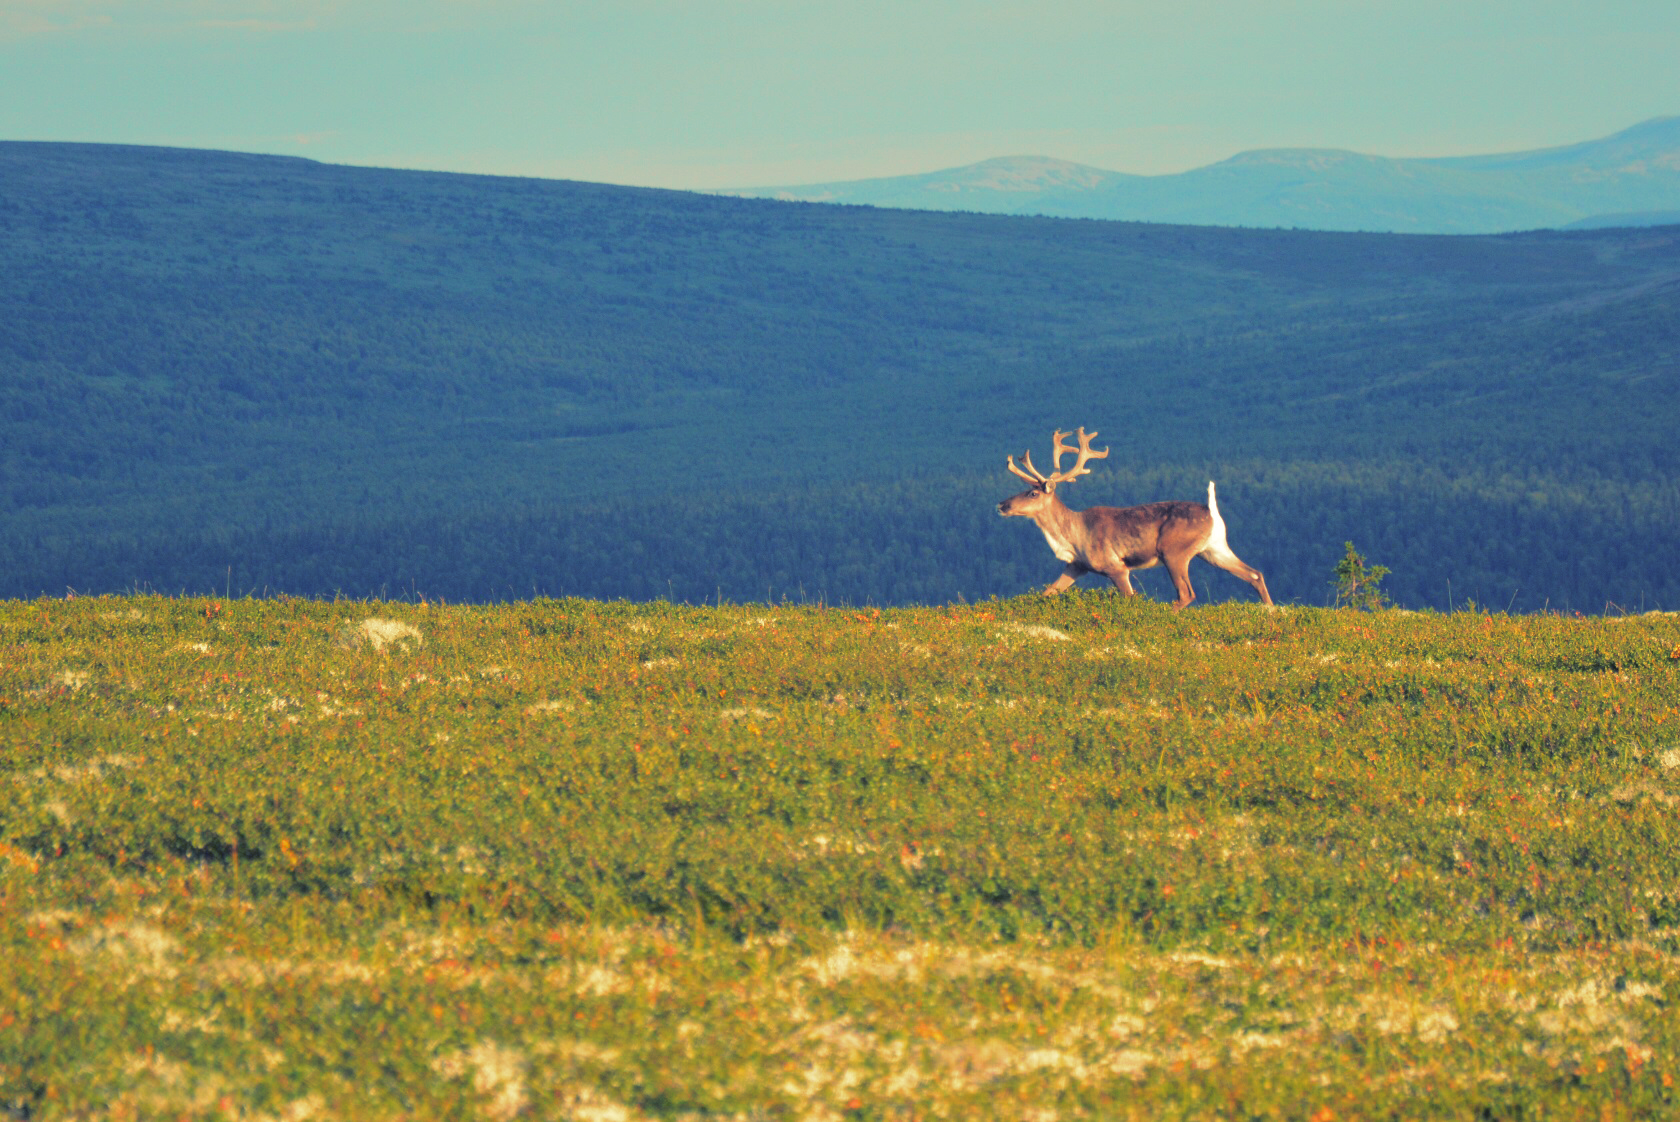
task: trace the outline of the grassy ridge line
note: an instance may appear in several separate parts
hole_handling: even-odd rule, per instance
[[[135,597],[0,603],[0,1105],[31,1117],[174,1113],[368,1117],[668,1117],[689,1114],[1061,1116],[1252,1114],[1634,1116],[1670,1109],[1680,1034],[1663,1008],[1680,983],[1675,805],[1680,804],[1680,618],[1611,620],[1162,606],[1087,594],[892,611],[540,601],[492,607]]]

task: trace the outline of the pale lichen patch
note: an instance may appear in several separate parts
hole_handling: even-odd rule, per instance
[[[522,1112],[528,1104],[527,1078],[528,1062],[523,1052],[491,1041],[481,1041],[469,1049],[438,1056],[432,1063],[433,1070],[447,1078],[457,1078],[471,1072],[474,1090],[489,1098],[486,1109],[490,1117],[497,1119],[510,1119]]]
[[[526,706],[523,711],[527,715],[532,716],[555,712],[570,712],[575,708],[571,702],[553,699],[545,699]]]
[[[810,855],[821,857],[831,855],[859,855],[877,852],[880,847],[876,844],[851,837],[833,837],[827,834],[817,833],[796,843],[794,848],[801,856]]]
[[[384,651],[387,647],[404,648],[410,645],[417,647],[423,645],[424,640],[421,631],[413,625],[400,621],[373,617],[354,623],[347,623],[341,628],[335,641],[339,647],[351,648],[364,644],[371,646],[375,651]]]
[[[279,1114],[275,1116],[276,1122],[309,1122],[324,1115],[326,1108],[325,1100],[321,1095],[312,1093],[289,1101],[280,1110]],[[264,1118],[258,1114],[257,1119]]]
[[[1609,792],[1609,797],[1612,801],[1629,806],[1648,800],[1653,803],[1667,807],[1680,806],[1680,796],[1667,791],[1657,784],[1650,782],[1633,782],[1618,786]]]
[[[49,929],[54,928],[67,930],[81,924],[85,918],[81,913],[66,908],[52,908],[34,911],[23,917],[27,926]]]
[[[138,976],[170,977],[179,972],[173,961],[179,942],[161,929],[139,922],[129,921],[94,927],[69,943],[70,949],[80,957],[92,960],[102,960],[125,967]]]
[[[562,1095],[563,1117],[578,1122],[630,1122],[642,1116],[632,1113],[630,1109],[599,1089],[587,1086],[577,1086]]]
[[[277,979],[288,978],[309,978],[333,985],[353,985],[373,983],[381,977],[381,972],[364,963],[346,960],[296,960],[288,958],[258,959],[229,953],[205,962],[197,970],[198,975],[207,979],[238,985],[265,985]]]
[[[1059,642],[1070,641],[1072,637],[1061,631],[1044,625],[1030,624],[1006,624],[1002,630],[1002,636],[1012,635],[1035,639]]]
[[[1460,1029],[1459,1019],[1450,1011],[1439,1007],[1415,1008],[1400,1006],[1390,1006],[1378,1011],[1372,1023],[1376,1031],[1386,1035],[1409,1034],[1426,1043],[1439,1043]]]
[[[117,752],[88,759],[81,764],[36,768],[32,774],[37,778],[45,779],[49,777],[67,783],[103,779],[109,771],[135,767],[140,762],[134,757]]]

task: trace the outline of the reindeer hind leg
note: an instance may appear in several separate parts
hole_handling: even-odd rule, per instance
[[[1169,556],[1165,558],[1166,565],[1178,595],[1172,606],[1178,609],[1186,608],[1195,598],[1195,593],[1188,573],[1189,565],[1192,555],[1186,554],[1181,556]]]
[[[1262,603],[1271,607],[1273,603],[1261,572],[1245,563],[1225,545],[1207,547],[1199,554],[1203,559],[1245,581],[1255,588],[1259,595]]]
[[[1107,570],[1103,573],[1122,595],[1129,597],[1135,594],[1135,590],[1130,578],[1129,569],[1122,564],[1118,567]]]

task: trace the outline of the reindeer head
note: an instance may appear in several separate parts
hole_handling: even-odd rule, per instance
[[[1095,432],[1087,434],[1081,426],[1077,433],[1079,446],[1077,450],[1065,443],[1068,433],[1056,431],[1053,437],[1053,473],[1047,478],[1032,465],[1030,451],[1022,453],[1024,468],[1017,466],[1012,456],[1008,458],[1008,469],[1030,485],[1028,490],[998,503],[999,515],[1034,517],[1055,503],[1054,491],[1057,485],[1091,472],[1085,465],[1091,459],[1107,458],[1109,449],[1098,452],[1091,449],[1090,442],[1099,434]],[[1075,451],[1078,457],[1072,468],[1065,472],[1060,467],[1062,456]]]

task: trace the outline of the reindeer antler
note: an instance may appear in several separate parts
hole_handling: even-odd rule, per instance
[[[1091,471],[1084,465],[1091,459],[1107,458],[1111,449],[1106,448],[1099,452],[1091,450],[1090,443],[1099,434],[1094,431],[1088,434],[1081,426],[1077,432],[1079,444],[1076,462],[1070,470],[1064,473],[1060,467],[1063,456],[1076,450],[1065,443],[1067,433],[1056,431],[1053,438],[1053,473],[1046,481],[1047,485],[1070,481]]]
[[[1079,447],[1077,451],[1078,458],[1073,467],[1065,473],[1061,469],[1061,459],[1066,454],[1076,450],[1064,442],[1069,434],[1056,429],[1053,435],[1053,473],[1047,478],[1032,464],[1029,451],[1023,453],[1022,459],[1024,467],[1018,466],[1012,456],[1008,458],[1008,469],[1027,483],[1050,490],[1060,483],[1069,481],[1091,472],[1086,466],[1087,460],[1106,458],[1110,450],[1093,451],[1089,443],[1099,434],[1095,432],[1087,434],[1082,426],[1078,431]]]
[[[1035,468],[1030,459],[1030,450],[1023,453],[1024,470],[1016,465],[1012,456],[1008,458],[1008,469],[1029,484],[1038,485],[1047,483],[1046,477]]]

